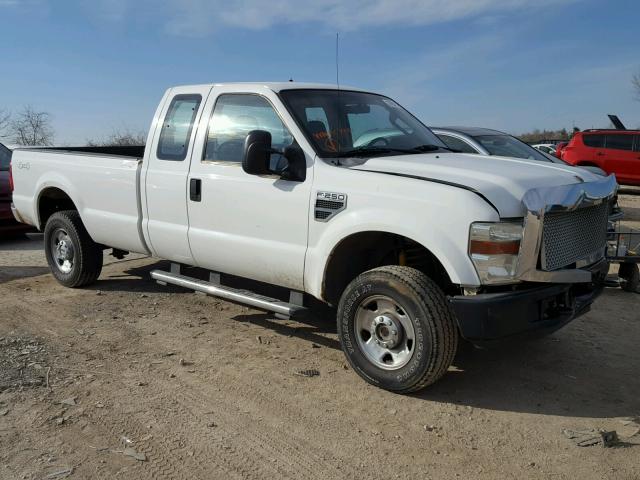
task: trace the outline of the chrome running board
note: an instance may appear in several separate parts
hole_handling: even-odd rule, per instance
[[[262,310],[274,312],[283,316],[289,317],[293,317],[307,309],[304,306],[292,303],[288,303],[275,299],[260,295],[250,291],[231,288],[210,282],[182,275],[178,273],[172,267],[172,272],[157,270],[151,271],[151,277],[161,285],[171,284],[198,292],[254,307]]]

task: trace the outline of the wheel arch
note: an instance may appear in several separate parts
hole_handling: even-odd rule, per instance
[[[382,230],[368,230],[352,233],[344,237],[334,245],[324,266],[321,288],[321,298],[333,305],[337,304],[346,286],[358,275],[368,270],[387,265],[410,266],[425,273],[447,293],[452,292],[457,288],[443,264],[433,252],[419,242],[400,234]]]
[[[56,212],[64,210],[74,210],[79,212],[76,202],[72,198],[64,189],[57,186],[46,186],[39,191],[36,204],[37,225],[40,230],[43,230],[49,217]]]

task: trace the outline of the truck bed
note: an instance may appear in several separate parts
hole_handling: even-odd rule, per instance
[[[68,147],[40,147],[32,149],[28,148],[26,150],[35,150],[51,152],[57,152],[82,153],[105,156],[130,157],[140,159],[144,156],[145,145],[141,145],[139,146],[90,146]]]
[[[43,229],[39,208],[41,198],[63,191],[71,200],[77,209],[88,232],[94,241],[103,245],[133,252],[146,253],[147,249],[142,234],[140,184],[140,176],[144,147],[74,147],[52,148],[20,148],[15,150],[12,157],[13,173],[16,186],[12,200],[20,216],[25,222]]]

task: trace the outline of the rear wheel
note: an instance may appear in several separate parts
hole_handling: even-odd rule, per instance
[[[455,355],[458,343],[458,334],[454,317],[440,288],[422,272],[408,267],[386,266],[363,273],[348,285],[341,299],[338,310],[338,332],[344,353],[354,370],[364,379],[372,384],[388,390],[406,393],[419,390],[435,382],[445,374]]]
[[[84,286],[95,282],[100,275],[103,263],[103,253],[101,248],[91,239],[84,226],[77,211],[68,210],[54,213],[48,220],[44,232],[45,251],[48,263],[53,275],[62,285],[73,288]]]

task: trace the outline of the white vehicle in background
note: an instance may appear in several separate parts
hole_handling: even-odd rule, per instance
[[[291,83],[180,86],[167,91],[156,109],[146,147],[100,147],[17,149],[12,156],[14,214],[19,220],[44,230],[46,255],[54,277],[66,287],[82,287],[99,279],[105,248],[118,257],[136,251],[172,261],[171,271],[151,271],[152,278],[292,317],[305,311],[305,294],[337,307],[337,329],[344,353],[355,371],[369,383],[397,392],[414,392],[440,379],[452,363],[460,337],[479,344],[526,334],[551,332],[586,312],[601,290],[608,266],[605,254],[608,216],[617,187],[615,179],[559,164],[454,153],[412,115],[388,97],[359,90]],[[244,277],[280,287],[281,299],[226,287],[225,275]]]
[[[554,144],[535,144],[531,146],[537,149],[544,153],[555,156],[556,152],[556,145]]]
[[[497,130],[477,127],[431,127],[432,131],[452,150],[462,153],[470,153],[491,156],[501,157],[518,158],[562,165],[570,165],[555,156],[541,151],[511,135]],[[580,167],[598,175],[607,176],[606,172],[597,167],[591,166]]]

